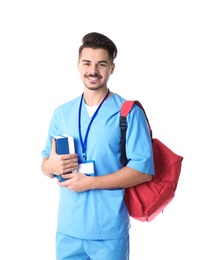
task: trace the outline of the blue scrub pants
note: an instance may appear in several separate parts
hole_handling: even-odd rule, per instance
[[[125,238],[120,239],[102,240],[92,240],[80,239],[68,236],[64,234],[57,232],[56,237],[56,260],[129,260],[129,236]]]

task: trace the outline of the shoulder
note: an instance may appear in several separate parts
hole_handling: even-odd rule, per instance
[[[112,106],[118,109],[119,111],[122,105],[125,101],[127,99],[125,99],[121,96],[115,93],[113,93],[109,99],[109,101],[111,105]]]
[[[125,98],[119,95],[120,94],[113,93],[109,99],[108,102],[108,106],[111,106],[111,111],[117,111],[119,113],[122,107],[122,106],[128,99]],[[138,116],[144,117],[144,113],[142,109],[135,103],[133,106],[132,110],[129,113],[127,117],[127,118],[129,117],[130,118],[135,116],[140,117]],[[130,100],[132,100],[131,98]]]
[[[127,101],[125,100],[126,102],[123,102],[122,106],[124,104],[125,106],[123,107],[123,114],[125,114],[126,116],[127,112],[128,112],[128,115],[127,115],[127,120],[131,121],[131,120],[134,121],[134,120],[136,121],[139,122],[140,120],[143,120],[145,122],[146,121],[146,115],[142,106],[141,106],[141,103],[139,101],[136,100],[127,100]],[[133,103],[131,102],[130,101],[138,101]],[[129,101],[128,105],[126,102]],[[125,103],[125,104],[124,103]]]
[[[62,104],[55,108],[55,112],[61,111],[65,111],[70,110],[70,111],[74,109],[74,107],[78,107],[80,100],[81,96],[78,96],[78,97],[68,101]]]
[[[113,97],[115,104],[117,104],[117,106],[121,109],[122,106],[125,102],[130,101],[139,101],[136,103],[134,103],[132,110],[128,113],[131,114],[138,113],[143,114],[144,114],[144,112],[141,107],[137,104],[140,101],[133,99],[135,100],[129,99],[127,99],[115,93],[112,97]]]

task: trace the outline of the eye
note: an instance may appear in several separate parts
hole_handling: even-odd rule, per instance
[[[84,66],[89,66],[91,64],[88,62],[83,63]]]
[[[99,67],[105,67],[107,65],[105,63],[101,63],[100,62]]]

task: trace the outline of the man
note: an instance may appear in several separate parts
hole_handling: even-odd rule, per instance
[[[107,86],[108,81],[115,68],[114,60],[117,55],[117,47],[109,38],[102,34],[93,32],[84,36],[79,51],[78,70],[85,89],[82,95],[56,108],[51,119],[46,145],[42,152],[42,172],[50,178],[61,176],[66,180],[58,183],[60,187],[60,196],[56,242],[56,252],[57,260],[69,259],[114,260],[129,260],[129,238],[130,218],[123,197],[125,188],[149,181],[154,173],[153,155],[151,141],[146,119],[142,110],[136,104],[128,116],[126,153],[129,163],[123,168],[120,159],[120,130],[119,121],[121,104],[126,100],[117,94],[110,91]],[[51,137],[64,134],[74,136],[76,153],[60,155],[56,153],[56,141]],[[93,168],[93,172],[89,172],[90,167]]]

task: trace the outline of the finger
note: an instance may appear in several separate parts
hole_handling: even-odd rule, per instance
[[[51,151],[52,153],[56,153],[56,143],[55,138],[52,138],[52,147]]]
[[[71,172],[69,173],[65,173],[61,175],[64,179],[70,179],[74,177]]]

